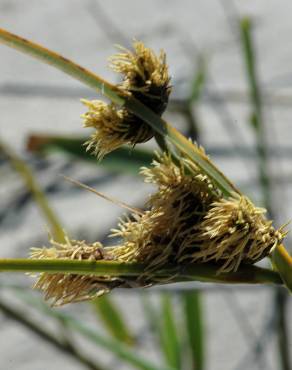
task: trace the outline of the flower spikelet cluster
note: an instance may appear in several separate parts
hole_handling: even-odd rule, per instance
[[[102,295],[108,292],[113,288],[122,284],[120,279],[107,276],[81,275],[77,274],[55,273],[48,273],[44,272],[39,275],[37,282],[33,286],[45,292],[45,299],[50,300],[53,306],[58,306],[72,302],[77,302],[94,298]],[[36,259],[59,259],[82,260],[87,260],[94,261],[111,259],[111,257],[99,242],[88,244],[84,241],[70,240],[66,237],[66,243],[61,243],[51,240],[51,248],[31,248],[31,258]]]
[[[157,114],[161,116],[167,106],[170,90],[168,68],[166,61],[165,53],[162,51],[158,57],[151,49],[146,47],[142,42],[135,41],[133,44],[133,51],[122,49],[123,52],[117,54],[110,58],[110,64],[111,68],[122,76],[122,81],[118,86],[120,93],[127,97],[132,96],[141,102]],[[88,111],[82,115],[84,122],[84,127],[90,127],[96,129],[87,143],[87,149],[90,150],[100,159],[106,154],[125,144],[133,146],[148,141],[154,136],[154,132],[150,126],[138,117],[133,114],[124,107],[119,108],[112,104],[107,104],[101,101],[90,101],[83,99],[82,102],[88,107]]]
[[[195,226],[184,242],[185,249],[190,251],[192,261],[207,262],[215,262],[220,264],[220,268],[218,272],[225,272],[236,271],[239,267],[241,263],[255,263],[270,253],[270,251],[280,243],[286,234],[282,227],[277,231],[272,225],[272,221],[268,221],[263,214],[267,211],[263,208],[255,207],[251,201],[245,196],[236,195],[227,199],[222,198],[212,203],[202,222]],[[189,253],[185,255],[189,257]]]
[[[118,229],[114,230],[112,235],[121,237],[124,248],[126,258],[147,264],[147,273],[153,271],[168,263],[177,264],[180,257],[184,252],[181,247],[185,238],[192,230],[194,225],[198,224],[203,218],[211,202],[218,198],[219,192],[214,190],[206,176],[202,175],[198,169],[197,175],[191,176],[186,175],[185,163],[181,159],[176,165],[168,154],[159,155],[151,168],[143,168],[141,172],[145,177],[145,181],[158,185],[158,191],[151,196],[147,203],[149,209],[142,215],[137,215],[133,218],[128,218],[120,222]],[[125,258],[120,248],[118,258]]]
[[[145,205],[146,211],[133,213],[121,219],[116,229],[112,230],[111,236],[120,238],[119,245],[104,248],[100,243],[87,244],[86,242],[66,239],[66,243],[51,242],[51,248],[36,248],[32,250],[31,258],[42,259],[105,260],[124,262],[137,262],[145,265],[145,270],[139,277],[133,278],[56,273],[52,274],[41,273],[35,286],[45,292],[45,298],[51,300],[54,306],[90,299],[108,292],[117,287],[148,286],[165,280],[156,278],[155,273],[165,266],[170,265],[177,269],[192,263],[210,263],[218,266],[218,273],[225,273],[236,271],[242,263],[253,264],[269,254],[282,240],[287,233],[282,228],[276,230],[264,216],[265,209],[256,207],[247,197],[234,193],[233,197],[224,198],[221,192],[201,170],[184,157],[177,159],[168,154],[157,154],[157,158],[149,168],[142,168],[141,172],[147,182],[155,185],[157,189],[150,197]]]
[[[192,166],[192,174],[188,173],[188,160],[183,158],[176,162],[168,155],[164,154],[157,157],[151,168],[143,168],[141,172],[145,177],[146,182],[155,184],[158,188],[148,201],[148,210],[141,216],[126,219],[119,224],[119,228],[113,231],[113,235],[121,237],[123,246],[119,251],[118,258],[142,262],[147,265],[146,273],[152,274],[156,270],[166,264],[170,264],[180,267],[190,263],[212,263],[218,265],[218,273],[236,271],[242,263],[254,263],[266,256],[274,247],[280,243],[286,234],[282,227],[276,231],[270,222],[264,217],[265,209],[256,207],[247,197],[237,194],[224,200],[221,192],[196,166]]]

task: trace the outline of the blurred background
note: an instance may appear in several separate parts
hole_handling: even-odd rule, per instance
[[[107,58],[115,52],[114,44],[130,47],[133,38],[140,40],[158,52],[162,48],[166,51],[172,79],[173,90],[169,107],[164,117],[185,134],[202,144],[215,162],[234,182],[258,204],[267,207],[277,227],[292,218],[292,127],[292,83],[291,2],[287,0],[233,1],[229,0],[169,2],[165,0],[131,1],[64,0],[60,2],[0,0],[0,26],[52,49],[90,69],[112,82],[117,82],[116,76],[107,67]],[[3,274],[0,278],[0,369],[27,370],[76,369],[215,370],[268,369],[291,370],[292,336],[292,301],[284,290],[265,286],[224,286],[194,283],[157,287],[147,290],[120,290],[92,303],[82,303],[52,310],[45,304],[40,294],[31,291],[32,277],[14,274]],[[0,233],[1,257],[27,257],[30,247],[47,245],[48,213],[44,212],[44,202],[34,200],[39,187],[45,194],[49,205],[71,238],[107,242],[106,235],[125,211],[65,181],[60,174],[69,176],[134,206],[140,206],[152,189],[137,175],[139,166],[150,162],[155,143],[140,146],[132,154],[127,150],[111,155],[101,164],[85,153],[81,145],[90,132],[82,128],[81,114],[86,111],[79,100],[97,98],[94,93],[76,81],[54,69],[0,44],[0,112]],[[291,240],[287,237],[287,248],[291,250]]]

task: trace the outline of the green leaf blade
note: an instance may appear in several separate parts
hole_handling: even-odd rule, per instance
[[[178,370],[181,368],[181,350],[176,327],[175,324],[175,318],[172,307],[172,302],[170,297],[167,293],[162,295],[161,312],[161,320],[160,331],[161,345],[164,355],[167,364],[171,367]]]
[[[102,320],[104,325],[108,331],[112,336],[114,338],[121,342],[129,345],[133,345],[135,341],[134,336],[132,335],[128,326],[123,318],[121,313],[117,307],[114,303],[108,296],[104,295],[105,296],[99,297],[92,302],[93,307],[95,312]]]
[[[200,292],[192,291],[194,292],[187,292],[183,293],[182,298],[183,303],[185,320],[187,337],[188,342],[191,353],[192,363],[192,370],[204,370],[205,366],[204,349],[204,337],[203,316],[201,302],[201,296]]]
[[[97,161],[96,157],[90,154],[86,149],[83,142],[86,142],[87,138],[79,137],[54,136],[48,135],[33,135],[29,137],[27,148],[32,152],[37,153],[45,153],[53,151],[57,151],[71,155],[77,159],[86,161],[117,173],[126,173],[132,175],[138,176],[141,167],[150,165],[153,158],[153,153],[149,150],[138,148],[121,147],[105,156],[102,161]]]

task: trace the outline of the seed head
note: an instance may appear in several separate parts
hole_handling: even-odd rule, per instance
[[[73,302],[77,302],[94,298],[102,295],[108,292],[116,286],[120,285],[121,281],[117,278],[107,276],[103,277],[91,275],[86,275],[59,273],[48,274],[44,272],[39,275],[38,279],[33,287],[44,291],[46,300],[50,300],[53,306],[58,306]],[[111,259],[111,257],[99,242],[91,244],[87,244],[83,241],[70,240],[66,237],[66,243],[61,243],[51,240],[51,248],[32,248],[31,253],[31,258],[36,259],[59,259],[82,260],[90,260],[94,261],[107,259]]]
[[[190,254],[192,261],[208,262],[210,261],[219,263],[221,266],[218,272],[223,272],[236,271],[241,263],[254,263],[265,257],[275,247],[280,243],[287,233],[281,228],[277,230],[272,226],[272,221],[268,221],[264,216],[266,209],[255,207],[247,197],[236,195],[228,199],[220,199],[212,203],[205,215],[203,221],[193,227],[192,231],[185,240],[184,245],[186,252],[185,256],[180,260],[189,259]]]
[[[242,263],[254,263],[263,258],[277,245],[282,241],[286,233],[282,228],[275,230],[271,221],[267,221],[264,216],[265,209],[256,207],[252,203],[247,197],[236,195],[228,199],[223,199],[222,194],[198,168],[194,167],[191,169],[196,173],[187,173],[188,167],[188,161],[183,158],[175,164],[169,155],[164,154],[157,157],[151,168],[143,168],[141,172],[145,177],[145,181],[157,185],[158,189],[150,198],[148,202],[150,209],[141,216],[132,217],[120,222],[119,228],[113,231],[113,235],[121,237],[123,246],[118,257],[141,262],[147,265],[146,274],[151,278],[153,272],[166,264],[172,264],[178,267],[194,262],[218,264],[218,273],[236,271]]]
[[[158,114],[162,114],[165,109],[166,108],[170,91],[170,79],[166,62],[166,56],[164,51],[161,51],[158,57],[151,48],[147,48],[142,42],[136,41],[133,44],[133,50],[131,51],[119,46],[122,52],[115,55],[110,58],[110,66],[115,72],[120,73],[123,77],[123,82],[119,85],[122,90],[133,95],[139,100]]]
[[[148,124],[142,125],[137,125],[134,119],[134,116],[124,109],[118,109],[115,105],[96,100],[90,101],[83,99],[82,102],[90,109],[82,116],[84,119],[84,127],[91,127],[95,129],[89,140],[85,143],[87,146],[87,150],[92,151],[100,160],[108,153],[118,148],[124,144],[128,144],[134,146],[135,144],[149,140],[152,136],[151,128]]]
[[[119,223],[119,228],[114,230],[112,235],[121,237],[124,249],[120,249],[118,259],[123,258],[139,262],[144,263],[148,266],[146,273],[151,274],[151,272],[168,263],[176,264],[182,252],[181,247],[184,240],[191,231],[194,225],[200,222],[203,218],[209,206],[218,196],[219,192],[215,191],[207,177],[202,175],[197,168],[197,173],[193,176],[186,175],[184,166],[187,162],[182,158],[176,165],[170,156],[166,154],[157,155],[157,160],[153,161],[153,166],[149,168],[143,168],[141,172],[145,177],[145,181],[158,185],[158,191],[151,196],[147,203],[149,210],[142,215],[135,215],[131,218],[127,218]]]
[[[170,92],[168,69],[164,51],[158,56],[150,49],[145,47],[143,43],[135,41],[133,45],[133,51],[122,49],[124,53],[120,53],[110,58],[111,64],[111,68],[122,75],[122,83],[118,85],[119,90],[121,94],[127,97],[132,96],[141,102],[157,114],[161,116],[166,109]],[[133,146],[148,141],[154,136],[154,132],[150,126],[125,108],[118,108],[113,104],[107,104],[100,101],[96,101],[81,100],[90,109],[83,115],[84,123],[84,127],[93,127],[95,130],[87,144],[87,149],[90,150],[100,159],[106,154],[125,144]]]

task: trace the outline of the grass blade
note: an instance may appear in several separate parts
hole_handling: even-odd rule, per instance
[[[140,276],[145,270],[146,266],[138,263],[131,263],[112,261],[66,260],[58,259],[44,259],[40,260],[20,258],[16,259],[10,259],[0,259],[0,272],[29,272],[68,273],[85,275],[88,274],[93,274],[97,276],[114,276],[127,277]],[[184,267],[183,271],[178,273],[177,269],[170,265],[165,266],[155,273],[155,277],[167,278],[173,277],[170,283],[178,282],[195,281],[236,284],[274,284],[279,285],[283,284],[282,280],[278,273],[271,270],[251,265],[242,266],[238,271],[234,272],[218,274],[218,269],[216,266],[207,264],[192,264]]]
[[[240,23],[240,27],[243,50],[246,64],[247,76],[250,88],[250,99],[253,106],[252,122],[255,129],[257,144],[257,149],[259,160],[259,165],[260,181],[263,194],[263,203],[271,215],[271,201],[270,197],[271,193],[271,187],[268,169],[268,158],[267,151],[268,149],[265,140],[264,124],[262,114],[262,101],[260,89],[256,72],[256,62],[255,53],[252,36],[252,24],[250,18],[243,18]],[[291,258],[283,245],[278,246],[272,254],[272,260],[287,286],[291,292],[292,280],[292,271]]]
[[[291,294],[292,292],[292,258],[289,254],[288,252],[283,245],[281,245],[274,249],[272,253],[272,262],[281,276],[286,285]]]
[[[204,370],[204,333],[202,312],[201,303],[201,296],[200,292],[194,291],[192,292],[187,292],[183,293],[182,298],[184,308],[186,328],[188,341],[191,352],[192,362],[192,370]]]
[[[130,345],[134,344],[134,336],[131,334],[129,329],[120,312],[117,308],[107,296],[103,296],[96,299],[92,302],[94,309],[97,314],[102,320],[109,333],[120,342]]]
[[[200,57],[198,61],[198,66],[192,82],[192,86],[190,95],[188,99],[188,103],[191,105],[192,104],[197,103],[201,96],[205,85],[206,79],[206,68],[205,61],[203,57]]]
[[[250,120],[256,136],[256,147],[259,159],[259,177],[263,194],[263,205],[271,212],[270,185],[270,181],[268,167],[268,160],[267,145],[265,141],[265,134],[262,110],[262,100],[260,88],[256,71],[256,58],[252,35],[252,24],[250,19],[246,17],[241,20],[240,25],[240,29],[242,44],[242,48],[245,61],[247,78],[249,85],[249,91],[250,99],[253,109]]]
[[[12,149],[5,144],[0,141],[0,149],[8,158],[12,166],[19,174],[22,178],[27,188],[31,193],[35,201],[41,210],[50,227],[51,232],[53,237],[57,240],[63,242],[65,238],[64,232],[58,219],[56,215],[50,206],[47,200],[45,195],[41,189],[31,170],[28,166],[19,156],[14,153]]]
[[[49,205],[44,193],[43,193],[29,168],[22,159],[17,156],[12,150],[5,145],[0,143],[0,148],[8,157],[12,165],[19,174],[21,175],[25,182],[28,189],[32,194],[37,204],[42,211],[44,215],[50,226],[53,237],[57,240],[61,242],[65,240],[65,235],[60,223],[57,217]],[[107,301],[108,311],[111,307],[111,313],[115,319],[115,324],[120,323],[119,329],[122,335],[128,334],[127,338],[130,339],[130,336],[128,332],[125,323],[122,327],[123,322],[121,317],[119,317],[118,311],[110,301],[109,298],[106,298]],[[106,311],[102,317],[105,325],[109,326],[109,320],[106,316]]]
[[[29,137],[27,148],[31,151],[37,153],[45,153],[57,150],[74,156],[75,158],[88,161],[96,165],[101,166],[111,171],[131,174],[137,176],[141,167],[144,166],[149,166],[153,158],[153,154],[150,150],[134,148],[132,149],[125,147],[119,148],[105,156],[102,161],[97,161],[95,156],[89,154],[84,146],[84,143],[88,138],[79,138],[44,135],[33,135]]]
[[[0,29],[0,42],[32,56],[59,69],[77,79],[97,91],[99,91],[113,102],[124,107],[146,122],[160,135],[167,138],[169,142],[173,144],[175,148],[195,162],[214,182],[222,191],[226,196],[230,196],[234,192],[240,193],[236,188],[216,167],[207,156],[201,154],[196,145],[187,140],[184,136],[139,101],[133,98],[126,98],[121,96],[116,86],[111,84],[75,63],[37,44],[2,29]]]
[[[126,345],[121,343],[117,340],[103,337],[90,327],[79,320],[76,319],[72,316],[50,308],[41,301],[31,296],[30,296],[28,300],[28,296],[18,292],[18,296],[23,300],[39,311],[43,312],[52,317],[58,320],[62,320],[68,328],[70,328],[79,333],[87,339],[99,347],[109,351],[114,354],[122,360],[140,370],[175,370],[168,367],[161,367],[153,364],[139,355],[133,350],[129,349]]]
[[[68,59],[42,46],[0,28],[0,42],[42,61],[47,64],[51,65],[65,73],[71,76],[97,91],[101,92],[105,96],[114,102],[119,105],[123,105],[124,99],[120,97],[115,86],[109,83],[93,73]]]
[[[210,160],[207,155],[203,155],[197,146],[190,141],[183,135],[173,127],[137,100],[132,98],[126,101],[125,106],[128,109],[137,116],[146,122],[159,134],[164,137],[180,152],[196,163],[198,167],[202,169],[222,191],[225,196],[231,196],[234,192],[239,193],[239,191]]]
[[[106,370],[102,366],[90,360],[87,356],[82,353],[74,346],[61,339],[50,333],[41,326],[35,322],[31,319],[27,318],[24,313],[14,309],[4,302],[0,300],[0,311],[4,313],[5,315],[32,332],[33,334],[38,336],[40,339],[45,341],[63,354],[71,356],[75,361],[80,363],[81,365],[90,370]]]
[[[163,351],[166,362],[169,366],[175,369],[181,369],[181,350],[177,332],[175,324],[175,317],[172,308],[172,302],[169,294],[162,294],[161,313],[161,324],[159,330],[162,351]]]

